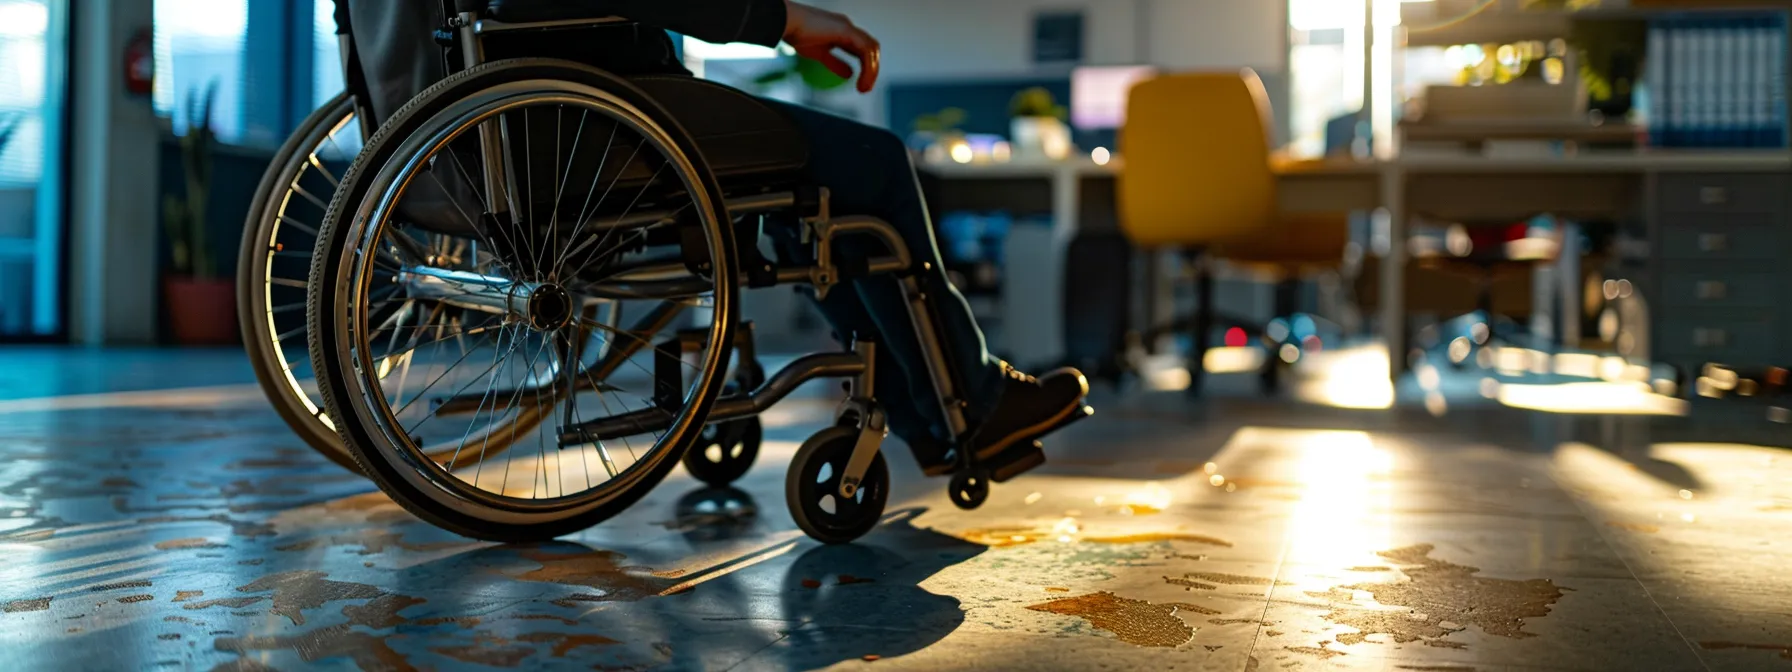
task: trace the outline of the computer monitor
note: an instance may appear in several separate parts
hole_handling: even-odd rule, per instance
[[[1124,125],[1128,94],[1133,84],[1157,74],[1155,68],[1148,66],[1089,66],[1073,69],[1071,77],[1071,121],[1073,126],[1084,131],[1118,129]]]

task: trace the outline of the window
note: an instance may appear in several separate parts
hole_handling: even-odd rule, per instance
[[[0,68],[0,134],[6,135],[6,140],[0,143],[0,188],[35,186],[40,179],[45,155],[45,101],[48,52],[46,38],[49,21],[49,12],[44,0],[0,0],[0,62],[7,65]]]
[[[312,107],[319,107],[344,89],[344,75],[341,63],[340,47],[334,15],[334,0],[314,0],[312,41],[313,91]]]
[[[239,143],[244,140],[245,53],[247,44],[248,0],[156,0],[154,14],[154,31],[156,67],[153,100],[156,113],[172,118],[175,132],[183,135],[209,88],[215,87],[212,124],[222,142]]]
[[[0,341],[52,337],[61,332],[61,245],[62,217],[63,101],[66,94],[67,10],[66,0],[0,0]]]

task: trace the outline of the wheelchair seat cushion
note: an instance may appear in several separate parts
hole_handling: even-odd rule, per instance
[[[658,102],[690,134],[703,156],[703,160],[726,190],[791,186],[808,162],[808,140],[785,113],[747,93],[712,82],[685,75],[648,75],[629,80]]]

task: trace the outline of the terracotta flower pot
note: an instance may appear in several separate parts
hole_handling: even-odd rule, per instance
[[[175,339],[181,345],[226,345],[239,343],[234,280],[229,278],[207,279],[169,276],[164,279],[164,298]]]

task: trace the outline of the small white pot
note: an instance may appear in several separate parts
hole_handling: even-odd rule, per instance
[[[1028,159],[1042,159],[1061,160],[1067,158],[1071,151],[1071,135],[1069,127],[1062,120],[1052,117],[1016,117],[1011,120],[1011,138],[1012,154],[1017,160]]]

